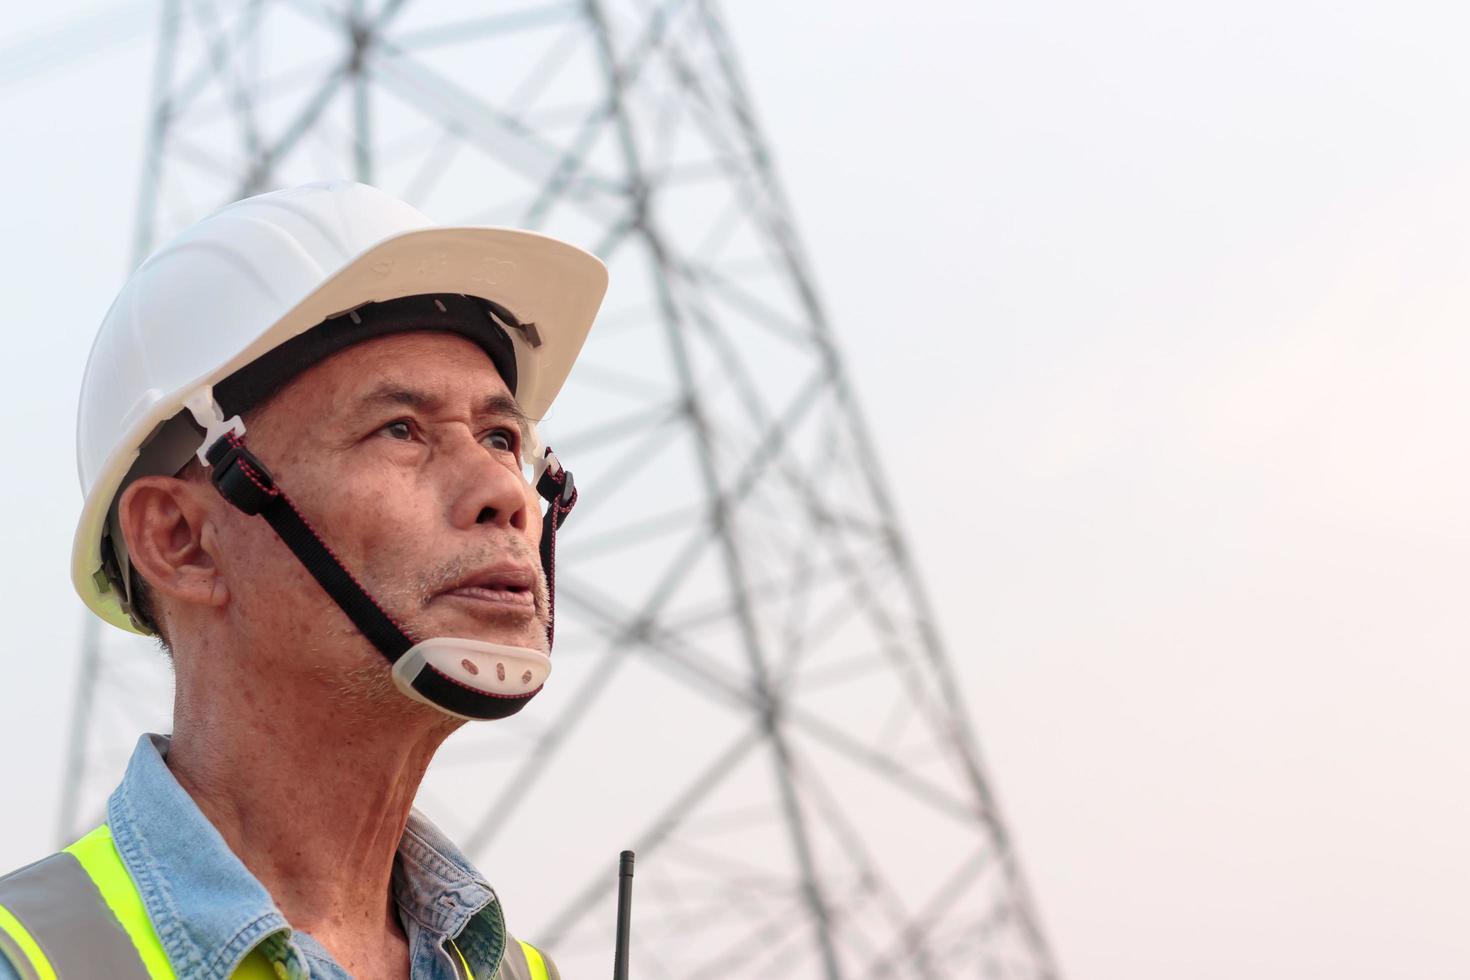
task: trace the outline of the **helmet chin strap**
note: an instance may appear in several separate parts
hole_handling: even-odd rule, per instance
[[[517,713],[542,687],[551,670],[550,656],[538,650],[461,638],[437,637],[416,641],[367,592],[274,481],[266,467],[244,446],[244,426],[238,416],[226,421],[206,390],[185,403],[207,434],[197,454],[210,470],[212,483],[226,500],[247,515],[263,517],[328,595],[391,665],[393,682],[404,695],[458,717],[474,720],[498,719]],[[555,534],[578,499],[574,481],[548,447],[538,466],[536,489],[547,502],[539,548],[547,583],[547,650],[554,636],[555,577]]]

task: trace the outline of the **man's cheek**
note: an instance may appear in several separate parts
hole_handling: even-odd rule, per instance
[[[379,532],[364,540],[361,560],[364,582],[373,594],[406,613],[419,607],[429,599],[433,583],[426,580],[438,563],[432,544],[434,533],[400,515],[385,518]]]
[[[411,540],[422,538],[426,531],[433,508],[410,488],[388,484],[355,489],[341,497],[341,509],[350,534],[361,539],[371,542],[373,547],[399,547]]]

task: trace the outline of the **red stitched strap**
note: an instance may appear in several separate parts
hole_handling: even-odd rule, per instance
[[[391,662],[395,662],[414,644],[413,640],[373,598],[316,531],[283,490],[277,486],[266,467],[246,449],[243,441],[232,434],[216,442],[206,454],[213,468],[212,480],[223,496],[243,512],[262,516],[318,583],[373,645]]]
[[[221,494],[244,513],[263,516],[287,546],[349,618],[390,662],[396,662],[415,642],[373,598],[316,531],[283,490],[276,485],[266,466],[245,447],[244,440],[229,432],[205,453],[212,467],[212,480]],[[556,534],[579,497],[571,473],[558,465],[544,470],[536,489],[548,501],[539,546],[540,555],[547,584],[547,635],[549,648],[554,639]]]
[[[549,503],[544,517],[539,550],[547,585],[547,637],[549,650],[554,641],[555,607],[555,567],[556,533],[576,503],[578,492],[570,472],[557,465],[554,472],[552,467],[548,466],[537,483],[537,491]],[[551,457],[549,446],[545,453]]]

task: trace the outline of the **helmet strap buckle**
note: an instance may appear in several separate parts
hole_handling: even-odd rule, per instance
[[[245,435],[246,427],[238,415],[225,420],[221,406],[213,399],[212,386],[206,386],[197,390],[184,400],[184,405],[190,412],[196,424],[206,433],[196,453],[200,463],[209,466],[208,452],[222,440],[232,436],[236,441]]]
[[[260,515],[269,504],[280,495],[268,470],[233,434],[228,434],[213,444],[206,455],[212,482],[222,496],[247,516]]]

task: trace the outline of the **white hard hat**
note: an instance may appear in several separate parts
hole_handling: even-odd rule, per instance
[[[127,281],[103,321],[89,357],[81,388],[77,434],[78,470],[85,501],[72,547],[72,582],[87,606],[110,624],[138,632],[102,563],[110,510],[145,447],[191,401],[209,397],[214,386],[274,348],[334,316],[373,303],[426,294],[458,294],[492,301],[514,315],[515,397],[528,418],[541,419],[564,382],[592,324],[607,285],[607,270],[600,260],[582,249],[533,232],[493,228],[436,226],[414,208],[374,188],[350,181],[315,183],[245,199],[209,215],[154,252]],[[198,447],[197,435],[191,444],[170,453],[155,472],[175,472]]]

